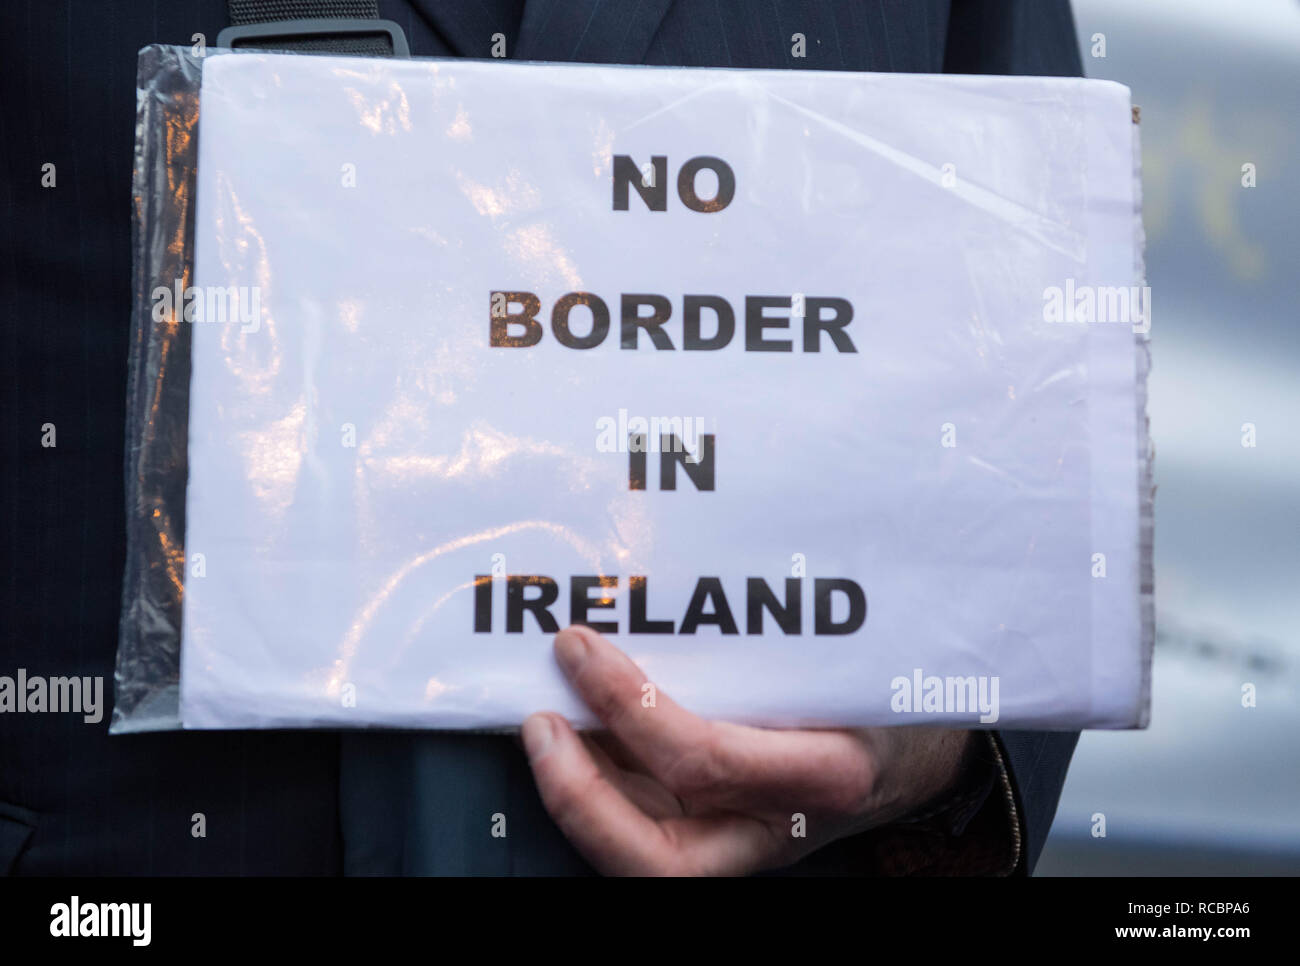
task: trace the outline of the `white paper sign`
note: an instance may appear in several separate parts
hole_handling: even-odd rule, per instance
[[[498,728],[545,708],[591,722],[552,661],[552,631],[575,620],[600,622],[663,691],[703,715],[759,724],[1128,727],[1144,722],[1148,652],[1139,609],[1139,413],[1143,381],[1132,324],[1097,321],[1123,308],[1136,278],[1133,136],[1126,88],[1083,80],[432,62],[242,54],[210,58],[202,84],[193,333],[181,708],[186,727],[363,726]]]

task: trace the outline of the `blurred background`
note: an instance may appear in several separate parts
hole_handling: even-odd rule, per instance
[[[1085,72],[1128,85],[1141,109],[1147,274],[1152,291],[1152,362],[1149,413],[1156,452],[1155,549],[1156,640],[1151,728],[1144,732],[1088,732],[1080,741],[1038,875],[1300,874],[1300,4],[1294,0],[1073,0]],[[1242,186],[1245,164],[1255,165],[1256,187]],[[1256,446],[1242,446],[1245,423],[1255,426]],[[1255,685],[1256,707],[1243,707],[1245,684]],[[1105,818],[1105,837],[1094,836],[1098,813]]]

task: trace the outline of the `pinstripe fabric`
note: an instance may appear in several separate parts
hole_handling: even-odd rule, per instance
[[[0,674],[102,675],[110,702],[124,542],[123,432],[130,273],[130,175],[133,138],[135,50],[153,40],[189,44],[197,31],[212,41],[225,22],[224,2],[70,2],[13,0],[0,5],[0,342],[5,376],[0,381],[0,555]],[[0,867],[26,873],[335,873],[342,867],[336,800],[338,738],[333,735],[186,734],[108,738],[108,711],[97,725],[70,714],[0,714]],[[42,164],[55,164],[56,187],[41,188]],[[191,836],[194,813],[206,816],[206,839]],[[42,424],[56,428],[56,447],[41,447]]]

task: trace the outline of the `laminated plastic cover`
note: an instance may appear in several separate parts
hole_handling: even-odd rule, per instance
[[[1120,305],[1143,286],[1138,146],[1127,90],[1109,82],[1057,79],[609,67],[209,52],[154,46],[140,51],[134,187],[134,299],[126,458],[128,541],[112,731],[238,727],[509,728],[545,708],[591,723],[550,658],[551,626],[598,620],[666,693],[704,715],[772,726],[1140,727],[1147,723],[1152,622],[1152,474],[1145,408],[1149,326],[1099,320],[1107,303],[1149,321],[1150,296]],[[689,453],[639,452],[639,439],[677,435]]]

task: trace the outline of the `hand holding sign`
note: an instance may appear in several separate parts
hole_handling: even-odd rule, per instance
[[[636,665],[605,638],[586,627],[573,626],[556,635],[555,656],[575,689],[609,730],[599,735],[578,735],[561,716],[551,713],[534,714],[523,723],[523,740],[543,802],[552,818],[584,856],[602,872],[629,874],[739,874],[786,865],[836,839],[894,821],[943,796],[957,780],[971,750],[971,732],[899,727],[852,730],[766,730],[704,720],[657,692],[651,706],[642,700],[647,679]]]

